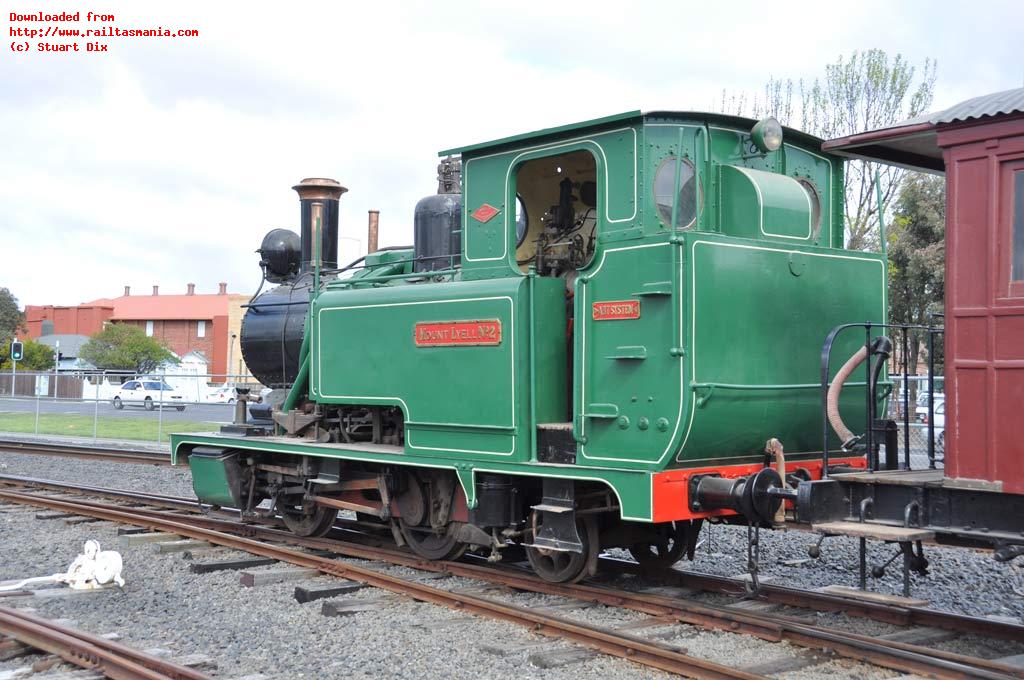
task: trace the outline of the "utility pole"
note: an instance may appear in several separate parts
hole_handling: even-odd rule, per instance
[[[228,353],[228,360],[225,369],[225,385],[229,385],[233,383],[237,384],[238,381],[233,381],[229,379],[229,375],[232,368],[234,348],[234,346],[238,336],[235,332],[230,334]]]
[[[54,356],[54,370],[55,374],[54,387],[54,399],[58,399],[59,375],[59,360],[60,356],[59,345],[59,340],[55,341]]]
[[[16,397],[16,369],[18,361],[22,358],[22,343],[15,337],[11,344],[10,350],[10,354],[12,362],[12,375],[11,396]]]

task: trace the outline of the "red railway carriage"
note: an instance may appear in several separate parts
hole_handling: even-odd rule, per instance
[[[936,114],[929,114],[889,128],[824,143],[825,150],[932,172],[945,172],[947,185],[946,280],[946,426],[945,477],[952,482],[998,492],[1024,494],[1024,324],[1024,88],[974,98]]]

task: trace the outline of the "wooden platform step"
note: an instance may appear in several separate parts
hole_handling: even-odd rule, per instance
[[[917,627],[880,636],[883,639],[891,641],[929,647],[939,643],[955,639],[959,637],[959,633],[952,630],[929,627]]]
[[[863,522],[838,521],[811,525],[815,532],[831,535],[842,535],[867,538],[891,542],[925,541],[934,539],[935,532],[916,528],[910,528]]]
[[[913,607],[920,607],[929,605],[928,600],[863,590],[857,588],[837,585],[832,585],[815,589],[821,592],[838,596],[896,606]]]

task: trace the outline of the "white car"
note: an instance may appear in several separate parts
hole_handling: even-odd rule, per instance
[[[945,402],[944,398],[941,402],[937,402],[935,406],[934,419],[934,429],[936,438],[935,449],[936,455],[944,455],[945,434],[944,430],[945,422]]]
[[[150,411],[154,410],[157,406],[172,407],[180,411],[185,411],[185,401],[183,396],[167,383],[159,380],[144,379],[142,380],[133,380],[123,383],[113,397],[112,402],[115,409],[123,409],[125,405],[141,406]]]
[[[207,395],[204,400],[209,403],[224,404],[234,404],[238,398],[234,387],[230,386],[225,386],[217,389]]]
[[[928,393],[923,391],[918,394],[917,401],[917,405],[915,409],[915,417],[918,422],[927,422],[928,410]],[[934,396],[934,408],[938,411],[939,405],[944,403],[945,397],[944,393],[936,393]]]

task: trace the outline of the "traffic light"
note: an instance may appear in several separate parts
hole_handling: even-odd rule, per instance
[[[12,341],[10,348],[10,354],[12,361],[21,361],[23,358],[23,343],[19,341]]]

